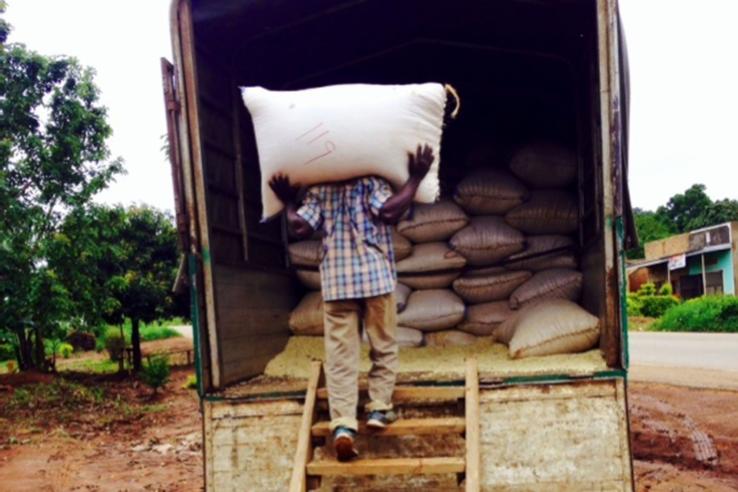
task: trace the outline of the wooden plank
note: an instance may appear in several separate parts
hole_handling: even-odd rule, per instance
[[[465,463],[462,457],[433,457],[431,458],[392,458],[355,460],[348,462],[340,462],[332,460],[312,462],[306,466],[308,475],[321,476],[345,476],[378,475],[382,476],[395,475],[415,475],[459,473],[464,471]]]
[[[305,492],[306,488],[306,466],[312,457],[312,449],[311,430],[315,415],[315,407],[317,387],[319,383],[323,364],[319,361],[314,361],[311,365],[311,371],[306,392],[302,418],[298,435],[298,441],[293,462],[293,467],[289,489],[290,492]]]
[[[457,434],[465,432],[465,419],[458,417],[445,417],[438,418],[401,419],[393,423],[381,431],[377,431],[367,428],[364,422],[359,423],[359,433],[363,434],[387,436]],[[315,424],[312,428],[312,435],[316,437],[326,437],[330,435],[329,422],[324,421]]]
[[[476,359],[470,357],[466,362],[465,408],[466,424],[466,467],[465,488],[466,492],[480,492],[480,437],[479,414],[480,410],[479,401],[478,369]]]
[[[461,386],[397,386],[393,394],[393,403],[404,403],[413,402],[419,400],[457,400],[465,397],[465,389]],[[318,388],[318,399],[327,399],[327,388]],[[362,393],[366,393],[366,384],[362,383],[359,388]]]

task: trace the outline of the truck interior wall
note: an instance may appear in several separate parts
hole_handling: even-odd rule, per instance
[[[504,167],[515,147],[533,139],[555,140],[577,149],[580,166],[579,179],[571,191],[579,196],[580,215],[579,244],[584,283],[583,306],[606,321],[601,154],[596,16],[596,2],[583,1],[521,2],[469,2],[473,7],[449,11],[448,2],[393,2],[382,0],[370,2],[304,1],[284,10],[267,3],[193,0],[205,168],[207,172],[219,339],[224,384],[259,373],[269,359],[281,349],[289,335],[286,318],[302,291],[287,269],[284,251],[285,228],[280,220],[260,224],[260,200],[258,159],[249,117],[240,100],[238,86],[259,85],[274,89],[292,89],[347,82],[402,83],[433,80],[451,83],[461,93],[462,107],[459,119],[447,125],[442,148],[442,191],[447,196],[471,167],[466,163],[469,152],[479,145],[486,146],[489,166]],[[612,330],[603,330],[602,348],[620,346]]]
[[[220,380],[223,385],[261,373],[267,362],[283,348],[289,336],[287,316],[296,299],[294,285],[286,269],[280,222],[260,224],[258,165],[256,150],[240,96],[228,70],[200,49],[196,51],[197,59],[201,136],[207,193],[215,298]]]

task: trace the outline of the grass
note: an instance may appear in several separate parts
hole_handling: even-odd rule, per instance
[[[189,322],[181,318],[174,318],[169,320],[160,320],[148,324],[141,322],[140,325],[141,342],[160,340],[177,337],[182,335],[171,327],[178,326],[187,325]],[[123,328],[126,343],[130,345],[131,339],[131,333],[132,329],[130,319],[126,319]],[[104,335],[97,339],[97,349],[100,351],[105,349],[105,340]],[[110,325],[109,328],[117,329],[120,327]]]
[[[70,360],[70,361],[63,363],[63,367],[59,367],[60,370],[95,374],[113,374],[118,372],[119,367],[118,363],[107,358],[102,360],[90,359]],[[59,360],[56,365],[61,366]]]
[[[641,316],[628,316],[628,331],[647,331],[651,330],[653,325],[658,319],[649,317]]]

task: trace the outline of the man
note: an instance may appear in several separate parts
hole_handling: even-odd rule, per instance
[[[368,374],[370,400],[365,409],[368,415],[367,427],[381,429],[396,419],[391,400],[396,378],[398,346],[395,339],[396,325],[396,307],[394,296],[396,272],[390,225],[395,224],[410,206],[420,183],[430,169],[434,156],[431,147],[418,145],[415,154],[408,153],[409,180],[394,194],[386,180],[371,176],[344,182],[313,186],[308,191],[301,206],[296,203],[297,191],[286,176],[276,175],[270,181],[271,188],[284,203],[291,233],[300,238],[306,238],[321,227],[323,232],[323,255],[320,269],[324,311],[325,368],[334,445],[338,459],[344,462],[359,455],[353,442],[358,429],[356,414],[358,402],[358,371],[361,321],[370,340],[372,366]]]

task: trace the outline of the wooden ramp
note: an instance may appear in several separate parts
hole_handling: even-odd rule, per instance
[[[328,398],[324,387],[319,387],[323,382],[322,365],[319,361],[313,363],[307,389],[289,491],[294,492],[304,492],[309,489],[309,484],[319,483],[320,477],[374,475],[378,476],[403,475],[458,474],[460,482],[464,483],[466,492],[480,492],[479,421],[479,396],[477,363],[475,359],[467,359],[466,364],[466,375],[465,386],[431,387],[397,387],[392,400],[397,405],[407,404],[417,401],[439,399],[464,401],[465,418],[456,417],[401,419],[391,424],[383,431],[370,433],[379,440],[384,436],[461,434],[465,436],[466,457],[444,456],[416,458],[400,456],[374,459],[359,459],[348,462],[339,462],[333,459],[313,460],[313,439],[323,439],[330,436],[329,423],[325,421],[316,422],[316,400]],[[359,429],[359,434],[367,434],[367,428],[362,424]]]

